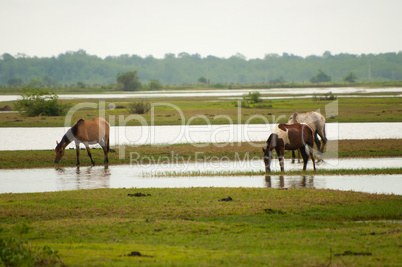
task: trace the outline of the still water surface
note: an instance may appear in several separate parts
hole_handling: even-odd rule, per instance
[[[106,168],[102,166],[74,168],[70,167],[54,169],[32,169],[0,170],[0,193],[11,193],[58,191],[70,190],[104,188],[161,188],[184,187],[270,187],[277,188],[281,187],[308,188],[322,188],[358,191],[372,193],[402,194],[402,175],[372,175],[350,176],[221,176],[190,176],[186,177],[164,176],[156,177],[155,174],[161,174],[174,171],[181,172],[190,172],[199,170],[206,171],[236,171],[240,170],[259,171],[264,169],[262,160],[248,160],[250,161],[199,162],[184,164],[180,163],[162,164],[126,165],[110,166]],[[388,168],[401,166],[401,158],[383,158],[379,159],[351,159],[329,160],[316,166],[319,169]],[[285,160],[285,170],[301,169],[303,164],[291,164],[289,160]],[[273,170],[279,170],[279,162],[275,159],[272,164]],[[310,161],[307,169],[313,169]]]
[[[345,87],[343,88],[287,88],[265,89],[253,89],[231,90],[197,90],[175,91],[140,91],[138,92],[117,94],[115,93],[93,94],[59,95],[59,99],[113,99],[136,98],[166,98],[189,97],[235,97],[242,96],[251,92],[258,91],[264,95],[276,95],[280,94],[289,95],[303,95],[326,94],[331,92],[334,94],[358,94],[381,93],[402,93],[402,88],[363,88]],[[18,95],[0,95],[0,102],[7,101],[14,101],[22,98]]]
[[[165,126],[125,126],[111,127],[110,138],[111,146],[128,145],[140,145],[149,144],[153,145],[187,143],[224,143],[253,142],[266,141],[271,131],[276,124],[228,124],[226,125],[187,125]],[[0,128],[0,151],[5,150],[31,150],[54,149],[57,140],[59,141],[70,127],[11,127],[9,128]],[[359,139],[388,139],[393,138],[398,139],[402,139],[402,123],[327,123],[326,128],[327,138],[330,140]],[[70,144],[68,148],[74,148],[74,144]]]

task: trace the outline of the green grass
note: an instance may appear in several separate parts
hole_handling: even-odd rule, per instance
[[[400,252],[401,232],[402,196],[382,195],[330,190],[299,189],[283,190],[260,188],[215,188],[133,189],[104,189],[25,194],[0,194],[0,238],[6,239],[14,237],[27,242],[29,246],[40,248],[46,246],[53,249],[67,266],[131,266],[140,264],[146,266],[237,266],[241,265],[296,266],[346,265],[369,266],[397,266],[402,260]],[[127,255],[135,251],[151,257],[131,257]],[[128,195],[140,192],[150,196],[132,198]],[[229,202],[219,201],[229,196],[234,200]],[[371,256],[358,256],[359,253],[371,253]]]
[[[326,105],[333,102],[328,100],[300,99],[286,99],[268,100],[259,104],[260,108],[236,108],[232,100],[224,100],[217,97],[192,97],[188,98],[156,98],[148,99],[149,103],[159,104],[154,108],[154,112],[139,116],[148,125],[194,125],[244,123],[252,124],[269,122],[274,123],[285,122],[293,112],[305,112],[319,110],[324,114]],[[402,109],[398,108],[400,104],[400,98],[391,96],[386,98],[344,98],[338,99],[338,115],[334,117],[328,117],[326,122],[402,122]],[[100,109],[83,108],[74,113],[71,121],[75,122],[79,119],[91,119],[102,115],[110,122],[112,126],[117,125],[137,126],[141,125],[141,120],[130,117],[129,104],[139,99],[103,99],[105,108],[112,103],[126,108],[113,110],[103,109],[103,104],[99,105],[99,100],[89,99],[63,100],[64,103],[74,106],[79,103],[96,103]],[[52,116],[25,117],[17,113],[0,113],[0,127],[62,127],[65,123],[65,116],[56,117]],[[9,104],[13,110],[15,102],[4,102],[3,105]],[[178,109],[173,108],[172,105]]]
[[[124,158],[120,158],[120,149],[115,147],[117,153],[109,153],[109,165],[130,164],[130,153],[135,153],[134,158],[153,158],[157,162],[163,162],[166,158],[173,162],[181,163],[198,161],[200,160],[208,162],[214,159],[237,160],[257,159],[263,156],[261,148],[265,145],[263,141],[255,144],[245,143],[223,144],[204,144],[205,146],[200,147],[193,144],[181,144],[156,146],[146,145],[135,147],[125,147]],[[337,157],[342,158],[348,158],[359,157],[363,158],[380,157],[402,157],[402,139],[386,139],[382,140],[349,140],[329,141],[327,145],[327,151],[337,151]],[[72,166],[76,166],[76,154],[75,149],[68,149],[58,165],[54,165],[55,152],[51,150],[2,151],[0,154],[0,169],[25,168],[46,168],[58,166],[63,167]],[[97,165],[103,164],[103,151],[100,149],[91,149],[92,157]],[[85,150],[81,150],[80,155],[81,166],[86,166],[90,165],[90,161]],[[286,150],[285,158],[291,158],[291,153]]]

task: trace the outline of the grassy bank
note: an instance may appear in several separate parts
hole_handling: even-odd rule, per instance
[[[80,119],[90,119],[100,116],[104,117],[113,125],[128,126],[145,124],[146,125],[192,125],[246,123],[250,124],[257,123],[272,123],[285,122],[294,111],[303,112],[319,110],[325,115],[326,105],[334,102],[330,100],[300,99],[286,99],[266,100],[249,108],[239,108],[235,106],[234,100],[226,100],[216,97],[195,98],[154,98],[146,100],[156,106],[149,113],[130,117],[129,104],[139,99],[105,99],[103,103],[93,99],[83,100],[64,100],[63,102],[74,106],[80,103],[96,103],[97,109],[81,108],[72,114],[71,124]],[[394,97],[387,98],[338,98],[337,108],[338,114],[334,117],[327,117],[327,122],[402,122],[402,109],[398,108],[400,104],[400,98]],[[64,127],[66,118],[62,116],[57,117],[53,116],[26,117],[17,113],[0,113],[0,127]],[[3,102],[2,105],[10,105],[14,110],[14,102]],[[112,110],[106,108],[111,104],[120,108]]]
[[[237,266],[241,265],[296,266],[398,266],[402,260],[400,245],[402,238],[401,226],[402,196],[308,189],[284,190],[261,188],[183,188],[179,189],[101,189],[28,194],[0,194],[0,240],[13,238],[27,242],[26,246],[33,248],[46,248],[67,266],[131,266],[140,264],[144,266]]]
[[[389,175],[396,174],[402,174],[402,167],[400,168],[391,168],[357,169],[343,169],[325,170],[327,169],[319,170],[310,170],[304,171],[300,170],[294,171],[286,171],[287,176],[298,176],[321,175],[367,175],[369,174],[374,175],[385,174]],[[248,171],[205,171],[199,170],[197,171],[168,171],[164,172],[150,173],[149,176],[164,177],[176,177],[181,176],[185,177],[198,176],[196,177],[203,176],[251,176],[255,175],[259,176],[268,175],[266,176],[285,175],[285,174],[280,171],[273,171],[268,174],[266,174],[264,170]]]
[[[175,145],[153,146],[147,145],[135,147],[125,147],[124,152],[115,147],[117,153],[109,153],[110,165],[125,164],[130,164],[130,154],[132,164],[141,163],[147,164],[152,163],[162,163],[166,161],[182,163],[196,161],[210,161],[222,159],[227,160],[238,160],[257,159],[262,158],[262,148],[265,142],[251,143],[245,143],[223,144],[199,144],[196,146],[192,144],[181,144]],[[402,157],[402,139],[386,139],[382,140],[349,140],[329,141],[327,145],[327,151],[334,151],[333,156],[341,158],[348,158],[359,157],[363,158],[378,157]],[[0,154],[0,168],[45,168],[55,166],[54,161],[55,154],[53,150],[33,150],[31,151],[2,151]],[[58,166],[76,166],[76,154],[75,149],[67,149],[65,154]],[[100,149],[91,149],[92,155],[97,165],[103,164],[103,151]],[[90,165],[90,161],[85,150],[81,150],[80,157],[82,166]],[[285,158],[291,158],[290,152],[286,152]],[[120,158],[121,153],[124,157]]]

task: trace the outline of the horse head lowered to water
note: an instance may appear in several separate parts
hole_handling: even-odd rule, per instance
[[[309,153],[313,163],[314,170],[316,170],[314,157],[313,153],[314,137],[314,132],[309,125],[297,123],[293,124],[285,124],[281,123],[273,130],[267,141],[267,147],[265,150],[263,147],[264,157],[263,156],[266,172],[270,172],[270,166],[272,158],[272,150],[275,149],[277,153],[279,160],[281,171],[284,172],[284,150],[295,150],[300,149],[303,159],[304,163],[303,170],[306,170],[307,163],[309,158]]]
[[[108,153],[110,150],[109,143],[109,139],[110,125],[104,118],[99,117],[92,120],[86,121],[81,119],[76,122],[67,132],[63,137],[60,143],[56,141],[57,145],[55,149],[55,163],[58,163],[63,156],[67,145],[74,141],[76,146],[77,166],[80,164],[79,157],[79,144],[82,143],[85,145],[89,158],[90,157],[92,165],[95,165],[90,152],[89,144],[94,144],[99,143],[104,151],[104,164],[108,164]]]

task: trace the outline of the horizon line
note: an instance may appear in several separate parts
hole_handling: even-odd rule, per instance
[[[136,54],[123,53],[119,55],[110,55],[103,57],[96,54],[89,53],[84,49],[80,49],[76,50],[67,50],[63,53],[59,53],[58,55],[46,56],[29,55],[23,52],[18,52],[13,55],[7,52],[0,53],[0,59],[3,59],[3,55],[7,54],[15,58],[56,58],[61,55],[74,54],[79,54],[91,56],[95,56],[103,60],[110,57],[116,57],[127,56],[131,57],[136,56],[144,59],[150,57],[156,59],[164,59],[170,56],[174,56],[174,58],[181,58],[180,55],[183,54],[190,56],[198,56],[202,59],[206,59],[212,57],[222,59],[229,59],[234,57],[243,59],[247,61],[250,60],[264,59],[267,57],[282,57],[287,56],[303,58],[314,57],[326,57],[344,55],[361,56],[365,56],[369,55],[374,56],[384,54],[397,54],[402,53],[402,50],[396,51],[383,52],[375,53],[360,53],[360,54],[344,52],[334,54],[333,55],[331,51],[327,50],[320,55],[315,54],[311,54],[306,56],[301,56],[296,54],[285,52],[281,54],[275,53],[266,53],[264,57],[259,57],[249,58],[239,52],[229,57],[220,56],[212,55],[202,56],[198,53],[180,52],[178,53],[168,52],[164,54],[164,57],[155,57],[151,54],[143,56]]]

